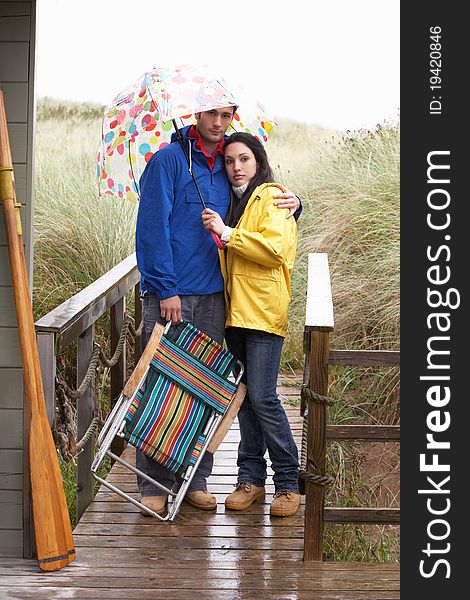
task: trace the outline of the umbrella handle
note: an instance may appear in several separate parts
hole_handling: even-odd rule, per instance
[[[206,208],[206,206],[199,187],[194,173],[190,167],[190,159],[182,138],[181,133],[178,127],[175,119],[172,119],[173,124],[178,141],[182,149],[186,160],[188,165],[189,171],[191,175],[195,185],[199,198],[204,209]],[[217,248],[222,249],[224,248],[224,244],[217,235],[213,232],[211,232],[212,237]]]
[[[224,244],[214,231],[209,232],[211,233],[212,237],[217,248],[222,249],[226,246]]]

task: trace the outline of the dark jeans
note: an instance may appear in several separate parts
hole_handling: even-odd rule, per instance
[[[241,437],[238,452],[238,482],[264,486],[266,478],[266,469],[267,465],[264,455],[268,449],[274,473],[273,479],[276,492],[283,491],[298,492],[298,452],[287,417],[276,392],[283,338],[274,334],[261,331],[231,327],[226,329],[226,342],[229,349],[245,366],[243,381],[247,384],[248,392],[238,414]]]
[[[182,318],[189,322],[221,344],[224,338],[225,310],[223,291],[219,293],[196,296],[181,296],[182,310]],[[164,323],[161,317],[159,301],[155,295],[150,294],[142,297],[142,315],[143,325],[141,343],[141,348],[145,347],[157,321]],[[137,449],[136,454],[136,467],[171,490],[175,480],[173,473]],[[206,452],[203,457],[187,491],[207,490],[206,481],[212,471],[213,463],[213,455]],[[142,496],[159,495],[167,495],[163,492],[137,475],[137,483]]]

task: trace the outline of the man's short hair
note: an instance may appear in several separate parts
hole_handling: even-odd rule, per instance
[[[233,108],[232,115],[234,115],[237,110],[239,106],[237,105],[231,105],[232,110]],[[208,109],[204,111],[199,111],[194,114],[196,115],[201,114],[201,112],[208,112],[213,109]]]

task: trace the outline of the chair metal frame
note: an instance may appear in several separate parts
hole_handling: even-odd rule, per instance
[[[146,474],[139,469],[111,451],[110,447],[116,436],[124,438],[124,431],[126,424],[124,419],[137,391],[141,388],[148,374],[150,362],[146,370],[133,393],[128,397],[122,393],[108,417],[97,439],[98,450],[91,467],[91,471],[94,478],[103,485],[133,504],[142,511],[162,521],[173,521],[177,515],[186,493],[198,467],[218,427],[224,416],[213,409],[208,421],[204,430],[205,440],[195,464],[187,467],[182,478],[183,480],[177,491],[168,488]],[[160,515],[98,475],[98,471],[106,457],[120,464],[168,494],[169,499],[167,512],[165,516]],[[234,385],[238,387],[244,371],[243,363],[237,361],[240,371],[234,380]],[[163,334],[167,333],[171,325],[170,321],[166,326]]]

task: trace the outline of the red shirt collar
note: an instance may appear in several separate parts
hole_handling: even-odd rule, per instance
[[[203,145],[201,137],[195,126],[194,125],[190,127],[188,133],[188,137],[196,139],[195,147],[203,153],[207,160],[210,170],[212,171],[214,166],[216,157],[223,154],[223,149],[225,141],[223,137],[218,144],[213,154],[209,154]]]

